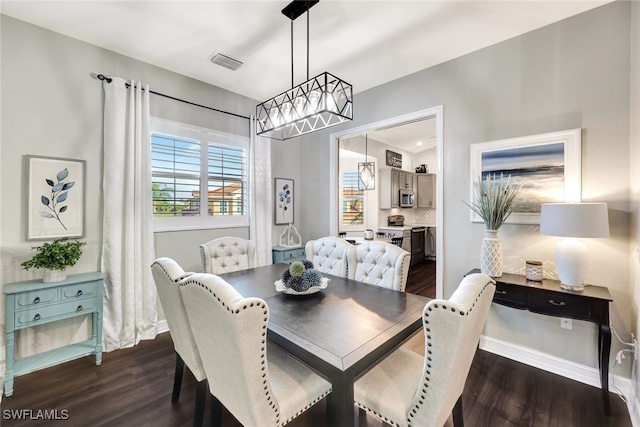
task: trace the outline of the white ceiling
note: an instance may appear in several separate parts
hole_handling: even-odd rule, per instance
[[[375,141],[392,146],[404,151],[415,154],[436,146],[436,122],[435,118],[430,118],[376,130],[366,134],[367,139],[371,141]],[[343,139],[347,144],[352,143],[364,147],[365,141],[365,134]],[[362,156],[358,152],[355,156]]]
[[[290,20],[280,13],[289,0],[221,1],[9,1],[1,0],[0,11],[4,14],[247,96],[261,102],[291,87]],[[471,52],[607,3],[612,0],[581,1],[573,0],[486,1],[482,0],[419,0],[409,1],[323,0],[310,9],[310,78],[326,70],[352,84],[356,93]],[[296,85],[306,80],[306,20],[304,15],[294,22]],[[245,62],[239,70],[232,71],[210,63],[209,59],[216,51]],[[161,92],[171,93],[171,88],[153,88]]]

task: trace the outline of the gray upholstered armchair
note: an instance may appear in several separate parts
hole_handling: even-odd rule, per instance
[[[212,398],[212,425],[220,425],[221,404],[244,426],[268,426],[279,427],[289,422],[319,401],[331,392],[331,384],[306,366],[267,341],[267,326],[269,318],[269,309],[264,300],[257,298],[244,298],[229,284],[220,277],[209,274],[194,274],[180,282],[180,288],[196,343],[209,381],[209,387]]]
[[[194,426],[200,427],[203,421],[207,387],[206,376],[191,330],[178,285],[178,281],[194,273],[185,273],[181,267],[173,260],[169,258],[157,258],[151,266],[152,272],[162,307],[164,311],[176,354],[176,363],[172,399],[172,403],[176,403],[179,398],[185,363],[198,382],[196,388],[196,400],[194,412]]]
[[[397,246],[389,243],[377,241],[373,241],[351,246],[347,251],[347,259],[348,277],[354,280],[404,292],[406,285],[410,263],[410,253]]]
[[[347,269],[346,252],[348,248],[352,246],[348,241],[338,237],[330,236],[308,241],[305,246],[305,251],[306,259],[312,261],[316,269],[321,272],[343,277],[347,277]]]
[[[252,241],[236,237],[221,237],[200,245],[201,254],[203,269],[204,273],[221,274],[255,267],[255,245]]]
[[[454,426],[462,426],[462,394],[466,380],[487,316],[495,290],[495,282],[488,276],[481,274],[466,276],[449,300],[434,299],[425,306],[423,313],[423,323],[425,338],[425,357],[403,347],[395,351],[354,383],[354,400],[358,407],[378,417],[387,423],[402,427],[416,426],[425,427],[442,427],[453,410]]]

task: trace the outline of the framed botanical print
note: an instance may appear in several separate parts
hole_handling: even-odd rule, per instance
[[[84,237],[85,220],[84,216],[85,206],[85,161],[70,159],[27,155],[25,159],[27,175],[26,208],[27,217],[26,232],[26,240],[40,240],[55,239],[63,237],[78,238]]]
[[[276,225],[285,224],[293,224],[294,220],[294,179],[278,178],[274,178],[274,222]]]

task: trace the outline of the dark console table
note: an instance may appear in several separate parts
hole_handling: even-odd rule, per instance
[[[600,286],[586,285],[584,291],[574,292],[562,289],[559,281],[546,279],[541,282],[526,281],[525,276],[505,273],[500,277],[494,278],[497,284],[493,302],[501,305],[545,315],[589,321],[598,325],[598,336],[599,368],[604,408],[605,414],[610,415],[610,407],[608,377],[608,370],[611,342],[611,333],[609,319],[609,303],[612,299],[608,288]],[[480,272],[479,268],[475,269],[468,274]]]

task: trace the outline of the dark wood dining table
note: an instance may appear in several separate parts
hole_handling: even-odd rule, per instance
[[[264,299],[269,308],[268,339],[330,380],[333,389],[327,400],[328,426],[355,426],[355,415],[353,382],[422,327],[422,311],[429,298],[383,288],[323,273],[324,277],[330,278],[327,288],[311,295],[289,295],[276,291],[275,284],[289,264],[276,264],[220,275],[244,297],[258,297]]]

